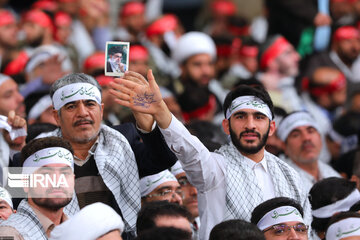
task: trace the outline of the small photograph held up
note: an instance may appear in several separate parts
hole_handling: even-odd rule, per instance
[[[124,75],[125,71],[129,70],[128,69],[129,59],[129,42],[119,42],[109,41],[111,42],[106,42],[106,54],[105,59],[106,57],[105,66],[105,75],[107,76],[111,76],[120,77]]]

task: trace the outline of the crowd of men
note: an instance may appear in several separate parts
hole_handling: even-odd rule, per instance
[[[360,237],[360,0],[292,0],[241,1],[229,0],[158,1],[62,0],[33,0],[19,5],[3,0],[0,5],[0,168],[0,239],[36,240],[41,239],[125,239],[172,239],[177,240],[264,239],[269,240],[292,239],[354,239]],[[130,42],[128,53],[118,46],[106,49],[106,41]],[[258,2],[258,12],[245,14],[242,10],[251,6],[256,8]],[[105,71],[123,73],[122,77],[105,76]]]

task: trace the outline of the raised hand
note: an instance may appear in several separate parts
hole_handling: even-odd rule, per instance
[[[4,137],[4,138],[10,147],[11,149],[20,151],[25,144],[26,136],[24,136],[18,137],[13,140],[11,140],[11,139],[8,132],[5,130],[3,131]],[[26,120],[15,114],[15,111],[10,111],[8,115],[8,123],[14,128],[25,128],[25,130],[27,129]]]
[[[113,82],[109,84],[113,89],[110,90],[111,94],[112,94],[116,97],[115,101],[119,104],[131,108],[135,112],[151,114],[157,122],[160,127],[165,128],[170,124],[171,120],[171,114],[162,98],[159,87],[156,82],[151,70],[149,70],[147,74],[148,81],[140,74],[133,72],[126,72],[123,78],[115,78]]]
[[[115,78],[113,83],[109,83],[113,89],[109,91],[116,97],[115,101],[121,105],[131,108],[132,110],[144,113],[155,114],[159,106],[162,101],[162,99],[158,85],[157,85],[153,76],[151,70],[148,70],[148,76],[149,82],[140,74],[133,72],[126,72],[123,78]]]

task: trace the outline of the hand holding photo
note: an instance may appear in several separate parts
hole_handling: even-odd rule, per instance
[[[106,52],[105,71],[105,75],[108,76],[122,77],[127,69],[128,71],[129,57],[129,42],[115,42],[111,41],[113,42],[106,42]]]

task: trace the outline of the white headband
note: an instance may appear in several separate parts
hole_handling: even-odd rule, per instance
[[[144,177],[140,179],[140,185],[141,197],[143,197],[147,195],[164,182],[175,181],[177,182],[177,180],[174,175],[167,170],[165,170],[161,172],[160,173]]]
[[[13,205],[11,196],[5,188],[1,187],[0,188],[0,199],[1,199],[8,203],[11,208],[13,208]]]
[[[60,88],[56,90],[53,96],[53,105],[55,110],[58,110],[66,104],[70,102],[76,101],[79,100],[92,100],[96,101],[100,106],[101,102],[101,94],[99,90],[96,86],[89,83],[73,83]]]
[[[332,217],[335,213],[344,211],[348,211],[352,205],[353,205],[360,200],[360,194],[359,192],[356,188],[352,193],[345,198],[331,204],[312,211],[312,215],[315,217],[320,218],[328,218]]]
[[[171,173],[175,176],[181,173],[184,173],[185,172],[182,167],[179,161],[177,161],[170,169]]]
[[[283,206],[272,210],[264,215],[259,221],[257,224],[258,228],[262,231],[267,228],[274,225],[286,222],[295,221],[299,222],[304,223],[304,221],[300,213],[295,207],[289,206]]]
[[[283,141],[285,141],[290,133],[291,133],[291,131],[300,126],[309,126],[314,127],[319,133],[319,129],[318,125],[315,120],[309,113],[302,111],[298,112],[295,112],[283,118],[279,125],[278,124],[277,133],[278,137]]]
[[[8,76],[3,74],[0,74],[0,86],[6,81],[10,79],[12,79]]]
[[[326,234],[326,239],[329,240],[337,240],[353,236],[360,236],[360,218],[357,218],[353,217],[351,218],[347,218],[334,223],[328,227]]]
[[[242,109],[251,109],[256,110],[262,113],[267,116],[271,121],[272,119],[272,114],[268,105],[263,101],[259,98],[254,96],[241,96],[233,100],[226,113],[226,119],[228,119],[236,112]]]
[[[37,119],[45,110],[51,106],[52,106],[52,101],[50,95],[46,95],[41,98],[40,99],[30,110],[28,115],[28,119]]]
[[[37,170],[38,169],[46,165],[56,163],[63,164],[67,165],[73,169],[73,157],[72,153],[68,150],[64,148],[60,147],[49,147],[51,148],[46,148],[38,151],[33,154],[26,159],[23,164],[23,174],[30,174]]]

